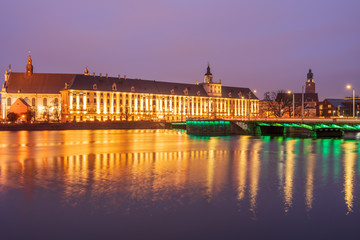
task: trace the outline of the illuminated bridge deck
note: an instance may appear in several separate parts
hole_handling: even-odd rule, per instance
[[[192,120],[194,119],[181,123],[173,123],[173,128],[180,128],[187,129],[187,133],[192,135],[211,136],[247,134],[252,135],[274,135],[297,134],[306,136],[319,137],[323,136],[326,137],[342,137],[347,132],[360,132],[360,121],[352,119],[271,119],[253,119],[249,120],[245,119],[226,119]]]

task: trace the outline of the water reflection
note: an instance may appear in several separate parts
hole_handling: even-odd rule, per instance
[[[346,142],[343,146],[345,154],[344,159],[344,185],[345,201],[347,208],[347,214],[351,213],[353,210],[354,192],[355,168],[354,170],[355,165],[356,155],[356,144],[353,142]]]
[[[290,140],[286,142],[286,149],[285,176],[284,192],[285,204],[285,212],[288,212],[289,209],[292,205],[293,192],[294,184],[294,179],[295,159],[295,148],[296,140]]]
[[[162,203],[164,209],[174,208],[178,205],[188,204],[204,200],[209,203],[232,202],[246,206],[252,217],[257,220],[261,206],[277,206],[280,202],[283,215],[293,211],[299,211],[295,203],[301,201],[307,212],[312,212],[314,204],[320,197],[315,198],[326,186],[338,196],[343,190],[347,211],[343,214],[355,212],[356,189],[359,173],[355,167],[359,154],[359,147],[356,141],[322,139],[322,140],[279,138],[257,138],[246,136],[206,138],[192,138],[182,132],[159,130],[146,130],[126,131],[104,130],[106,131],[14,132],[0,132],[1,159],[0,164],[0,195],[6,196],[16,189],[23,191],[25,202],[30,202],[41,192],[50,192],[60,198],[62,203],[76,208],[86,202],[95,208],[111,211],[118,209],[130,211],[134,208],[134,204],[141,202],[140,206],[150,208],[155,204]],[[335,200],[333,208],[341,208]],[[343,185],[336,180],[344,179]],[[245,211],[245,206],[239,210]],[[317,202],[320,207],[322,202]]]

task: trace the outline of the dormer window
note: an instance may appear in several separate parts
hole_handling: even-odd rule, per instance
[[[186,87],[183,92],[184,92],[185,95],[188,95],[188,89]]]
[[[174,94],[175,90],[174,92],[174,89],[172,89],[170,90],[171,94]]]
[[[116,91],[117,89],[116,83],[113,83],[112,88],[113,91]]]
[[[97,84],[93,84],[93,90],[97,90]]]
[[[200,96],[201,95],[200,91],[197,91],[197,95]]]
[[[131,92],[135,92],[135,87],[133,85],[131,88]]]

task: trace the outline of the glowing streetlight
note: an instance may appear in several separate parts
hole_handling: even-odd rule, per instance
[[[348,84],[346,87],[348,89],[352,89],[353,91],[353,118],[355,118],[355,90],[352,86]]]

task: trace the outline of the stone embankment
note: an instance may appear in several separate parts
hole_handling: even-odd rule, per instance
[[[84,130],[107,129],[171,129],[171,124],[167,123],[148,121],[119,121],[117,122],[83,122],[61,123],[32,123],[10,124],[0,124],[0,131],[28,131],[51,130]]]

